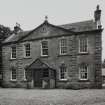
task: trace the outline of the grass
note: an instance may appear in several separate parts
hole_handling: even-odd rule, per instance
[[[13,88],[9,89],[2,89],[1,87],[0,92],[0,105],[105,105],[105,89],[92,89],[88,90],[90,89],[78,90],[73,90],[57,89],[45,89],[47,90],[41,89],[12,89]]]

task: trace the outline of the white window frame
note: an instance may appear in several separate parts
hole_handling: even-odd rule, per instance
[[[88,80],[88,70],[89,68],[87,64],[81,64],[79,67],[79,79],[82,80]],[[81,78],[81,65],[83,65],[87,66],[87,73],[86,71],[87,75],[87,78]],[[83,68],[82,67],[82,69],[83,69]]]
[[[61,68],[64,66],[61,65],[59,69],[59,79],[62,81],[66,81],[67,79],[67,67],[64,65],[66,72],[63,74],[66,75],[66,78],[61,78]]]
[[[17,72],[16,68],[12,68],[11,71],[11,81],[16,81],[17,79]],[[13,69],[16,70],[16,79],[13,79],[13,71],[12,73]]]
[[[30,58],[31,56],[31,44],[29,43],[25,43],[24,46],[24,57],[26,58]],[[30,50],[29,53],[30,51],[30,56],[26,56],[26,45],[30,45]]]
[[[61,38],[60,41],[59,45],[60,47],[60,55],[66,55],[67,53],[67,39],[65,38]],[[66,42],[66,46],[62,46],[62,40],[65,40]],[[63,48],[66,48],[66,53],[62,53]]]
[[[79,53],[88,53],[88,38],[86,37],[82,37],[84,38],[79,38]],[[81,48],[80,44],[80,40],[82,39],[86,39],[87,41],[87,50],[85,51],[81,51],[81,50],[80,46]]]
[[[42,42],[45,42],[43,41],[47,42],[47,47],[48,45],[48,40],[42,40],[41,43],[41,56],[48,56],[49,55],[49,51],[48,48],[50,47],[46,48],[43,49],[46,49],[48,50],[48,55],[47,53],[47,55],[43,55],[43,53]]]
[[[13,47],[17,48],[16,47],[16,44],[15,46],[11,46],[11,59],[17,59],[16,58],[16,57],[14,58],[13,55]],[[15,53],[16,55],[17,56],[16,52],[17,54],[17,51],[16,51]]]
[[[26,78],[26,69],[24,69],[24,81],[28,80]]]

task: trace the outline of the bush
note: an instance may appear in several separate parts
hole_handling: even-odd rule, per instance
[[[6,81],[2,83],[2,87],[5,88],[10,88],[15,87],[15,84],[14,84],[10,82],[6,82]]]

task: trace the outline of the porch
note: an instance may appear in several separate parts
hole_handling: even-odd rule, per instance
[[[37,59],[26,69],[27,71],[27,77],[26,75],[27,79],[27,88],[55,88],[56,86],[56,71],[48,66],[47,64],[43,62],[39,59]]]

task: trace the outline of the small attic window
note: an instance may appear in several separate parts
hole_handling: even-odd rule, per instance
[[[46,32],[46,27],[42,27],[41,32],[44,33]]]

